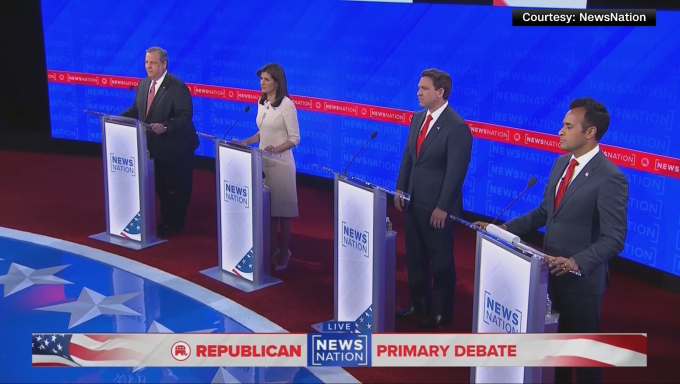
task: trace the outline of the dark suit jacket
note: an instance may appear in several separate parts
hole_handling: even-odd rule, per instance
[[[545,226],[544,252],[552,256],[571,257],[577,262],[584,277],[569,274],[558,277],[550,276],[551,282],[566,292],[585,294],[604,294],[607,275],[607,262],[623,251],[627,230],[628,182],[624,174],[600,152],[581,170],[568,187],[558,207],[554,209],[556,187],[571,159],[571,154],[559,157],[554,164],[546,187],[541,205],[522,216],[513,219],[505,224],[509,231],[520,236]]]
[[[141,80],[138,86],[134,102],[132,106],[120,114],[124,116],[134,118],[146,123],[161,123],[167,127],[167,131],[160,135],[150,131],[147,134],[147,146],[152,157],[159,160],[169,160],[183,155],[187,156],[192,154],[198,146],[199,142],[195,127],[192,120],[193,116],[193,103],[189,88],[183,81],[168,72],[160,86],[153,100],[147,117],[146,110],[147,96],[151,83],[151,79],[147,77]]]
[[[411,195],[413,202],[405,208],[410,209],[415,208],[424,209],[430,212],[438,207],[449,214],[460,215],[463,209],[462,196],[463,183],[466,176],[471,156],[472,144],[472,135],[467,123],[448,105],[437,120],[432,123],[432,128],[421,145],[420,155],[416,158],[416,147],[417,137],[427,115],[427,110],[416,112],[411,121],[410,128],[397,179],[396,188]]]

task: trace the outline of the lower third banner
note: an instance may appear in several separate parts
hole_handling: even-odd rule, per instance
[[[317,333],[313,334],[32,334],[32,366],[112,367],[303,367],[307,366],[364,367],[478,367],[485,366],[508,367],[518,366],[531,367],[585,366],[590,367],[647,367],[647,334],[395,334]]]

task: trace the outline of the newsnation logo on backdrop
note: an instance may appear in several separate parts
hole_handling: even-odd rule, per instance
[[[647,334],[397,334],[365,334],[357,333],[352,322],[326,322],[319,333],[309,334],[60,334],[32,334],[32,364],[37,367],[58,365],[80,367],[237,367],[241,366],[262,367],[455,367],[579,366],[579,362],[592,366],[647,367]],[[62,348],[58,349],[44,347],[40,340],[58,341]]]

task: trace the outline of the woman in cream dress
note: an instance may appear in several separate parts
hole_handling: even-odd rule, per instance
[[[271,240],[272,260],[278,259],[275,270],[287,269],[290,259],[289,243],[292,218],[298,216],[296,180],[296,168],[292,148],[298,145],[300,138],[296,107],[289,97],[287,89],[285,74],[281,66],[275,63],[266,65],[257,72],[262,90],[262,95],[259,100],[256,121],[258,132],[253,136],[243,141],[247,144],[259,142],[259,148],[268,151],[279,154],[282,158],[272,160],[263,158],[263,171],[265,175],[264,183],[270,189],[271,207]],[[280,241],[277,241],[277,233],[280,229]]]

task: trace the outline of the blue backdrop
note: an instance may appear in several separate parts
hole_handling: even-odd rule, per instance
[[[674,129],[680,70],[680,13],[659,12],[657,27],[512,27],[510,7],[377,3],[334,0],[242,1],[177,1],[105,0],[97,3],[68,0],[43,0],[43,15],[48,69],[143,78],[144,50],[157,44],[169,51],[169,70],[187,82],[256,90],[260,86],[255,71],[267,62],[280,62],[286,70],[290,94],[417,111],[416,86],[421,70],[434,66],[448,71],[454,77],[450,103],[466,119],[556,134],[571,98],[586,96],[597,98],[610,108],[613,123],[602,143],[679,158],[680,134]],[[316,164],[341,169],[373,130],[380,133],[352,166],[353,175],[393,188],[408,126],[302,110],[299,114],[302,140],[295,154],[299,172],[324,176],[311,165]],[[476,139],[468,178],[465,185],[465,209],[494,217],[524,186],[529,176],[536,175],[540,182],[503,217],[505,221],[538,205],[555,153]],[[680,190],[680,180],[623,167],[630,182],[629,230],[624,257],[680,276],[680,203],[671,197],[672,190]],[[103,87],[49,83],[53,137],[100,142],[100,123],[82,113],[84,108],[118,112],[132,103],[133,92]],[[242,113],[245,103],[194,97],[194,120],[200,131],[220,134]],[[253,111],[232,129],[230,136],[246,137],[255,131]],[[213,157],[213,148],[205,141],[196,153]]]

